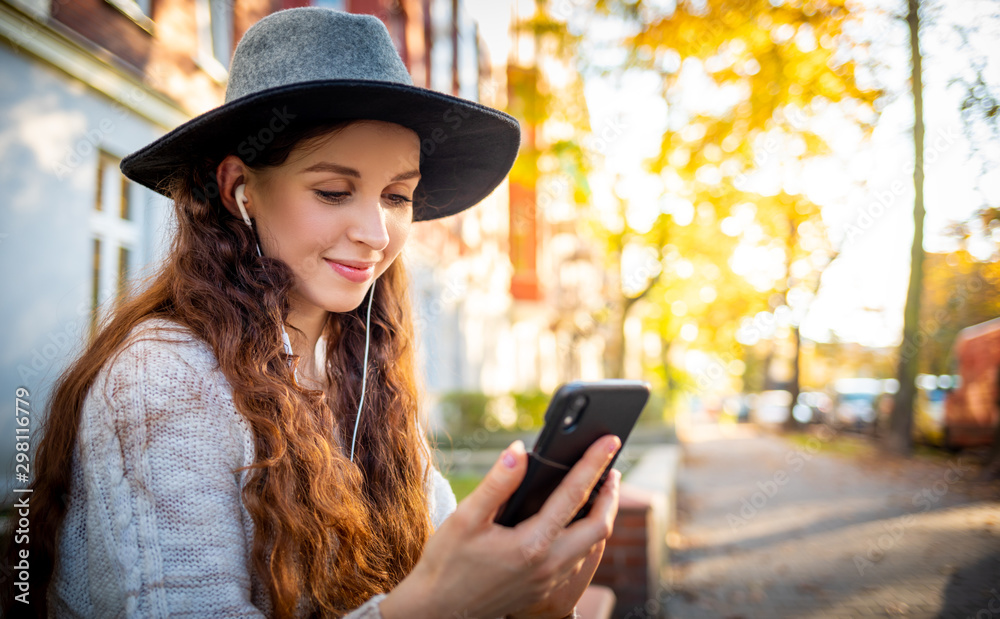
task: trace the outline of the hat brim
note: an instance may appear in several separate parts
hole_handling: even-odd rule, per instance
[[[480,104],[427,89],[390,82],[343,80],[322,80],[292,84],[249,95],[224,104],[192,119],[124,158],[120,166],[124,176],[167,196],[167,179],[192,159],[193,154],[216,161],[232,152],[249,163],[280,132],[291,126],[340,120],[369,119],[396,123],[414,130],[421,140],[421,175],[415,199],[414,221],[431,220],[457,213],[481,201],[499,185],[512,167],[520,144],[520,128],[516,120],[508,114]]]

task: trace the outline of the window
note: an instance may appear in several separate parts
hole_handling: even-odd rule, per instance
[[[431,67],[431,77],[430,84],[431,88],[440,92],[451,94],[454,89],[454,75],[453,71],[455,59],[453,34],[452,0],[432,0],[431,10],[432,28]]]
[[[476,23],[466,11],[464,5],[460,5],[458,18],[456,22],[458,27],[458,50],[457,69],[459,81],[459,96],[475,101],[479,101],[479,51],[478,28]]]
[[[125,15],[139,26],[151,34],[153,31],[153,23],[150,18],[152,0],[105,0],[111,5]]]
[[[393,1],[390,6],[385,15],[385,22],[391,38],[395,47],[399,52],[405,63],[409,64],[409,60],[406,43],[406,17],[405,8],[401,2]]]
[[[139,238],[139,226],[136,220],[136,210],[132,204],[131,195],[132,183],[122,175],[119,169],[120,160],[107,152],[99,151],[94,209],[90,220],[92,278],[90,290],[91,314],[90,334],[92,338],[101,319],[102,307],[110,300],[118,302],[126,290],[134,264],[135,249]]]
[[[227,79],[233,40],[232,3],[225,0],[195,0],[195,18],[197,30],[197,54],[195,59],[199,66],[220,83]]]
[[[99,318],[97,309],[101,302],[100,288],[101,280],[101,238],[93,238],[92,263],[91,309],[90,335],[91,339],[96,335],[98,319]]]

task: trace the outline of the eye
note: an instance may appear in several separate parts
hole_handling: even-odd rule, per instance
[[[315,192],[322,200],[332,203],[342,203],[350,194],[350,192],[340,191],[328,191],[316,190]]]
[[[390,204],[397,206],[406,206],[412,202],[411,198],[398,194],[386,194],[386,198]]]

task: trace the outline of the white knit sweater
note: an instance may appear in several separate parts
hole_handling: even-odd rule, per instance
[[[249,566],[253,524],[240,496],[248,473],[233,471],[254,461],[255,444],[249,425],[234,407],[231,390],[209,346],[180,324],[152,318],[136,326],[121,352],[101,369],[84,402],[74,454],[69,509],[61,530],[58,562],[48,594],[50,614],[57,617],[270,617],[270,597]],[[434,466],[426,482],[432,523],[435,528],[456,508],[456,499],[448,482]],[[380,594],[346,616],[352,619],[382,619],[377,605],[386,595]]]

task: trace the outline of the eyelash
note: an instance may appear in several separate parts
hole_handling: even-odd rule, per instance
[[[339,203],[343,201],[345,197],[350,195],[350,192],[330,192],[318,190],[317,189],[316,194],[326,201],[333,203]],[[398,206],[405,206],[412,203],[412,199],[398,194],[389,194],[391,204]]]

